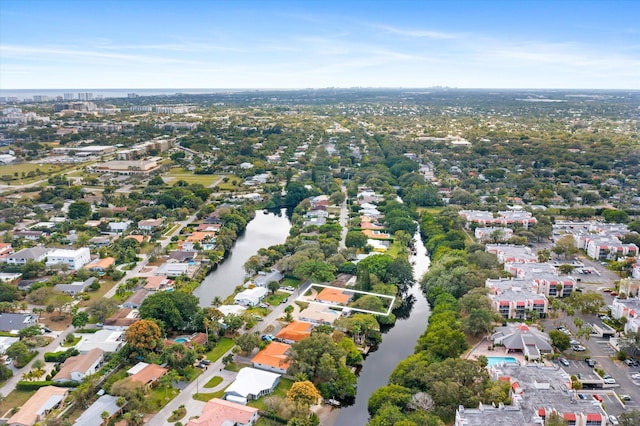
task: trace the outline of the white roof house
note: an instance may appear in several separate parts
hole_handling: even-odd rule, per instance
[[[48,267],[60,264],[66,265],[73,270],[78,270],[91,261],[89,248],[83,247],[76,250],[58,249],[54,249],[47,253],[47,260],[46,264]]]
[[[101,349],[105,352],[111,352],[109,353],[117,352],[124,344],[123,331],[103,330],[98,331],[98,332],[90,334],[80,334],[81,338],[80,342],[76,345],[76,349],[82,354],[86,353],[95,348]]]
[[[280,378],[279,374],[274,373],[248,367],[240,370],[235,380],[225,391],[224,399],[241,404],[245,404],[250,401],[272,392],[279,382]]]
[[[100,426],[104,424],[102,417],[102,413],[107,412],[111,418],[118,413],[121,409],[116,403],[117,397],[109,395],[103,395],[97,400],[86,410],[82,414],[75,422],[73,426]]]
[[[268,293],[268,289],[264,287],[256,287],[251,289],[246,290],[239,293],[235,296],[234,301],[237,304],[245,306],[253,306],[258,305],[261,301]]]

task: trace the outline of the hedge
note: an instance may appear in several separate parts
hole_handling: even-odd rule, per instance
[[[65,351],[53,352],[45,352],[44,358],[46,362],[52,362],[61,363],[65,361],[68,357],[79,355],[79,351],[75,348],[71,348]]]
[[[70,381],[61,382],[45,381],[18,381],[16,385],[17,389],[27,391],[36,390],[42,387],[48,386],[65,387],[77,387],[78,383]]]

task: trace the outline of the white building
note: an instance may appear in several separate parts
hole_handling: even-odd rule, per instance
[[[69,268],[73,270],[78,270],[91,261],[89,248],[83,247],[76,250],[60,249],[55,249],[47,253],[47,259],[46,266],[49,267],[60,264],[68,265]]]
[[[234,303],[244,306],[254,306],[258,305],[261,301],[268,293],[268,289],[264,287],[257,287],[245,290],[237,294],[234,299]]]

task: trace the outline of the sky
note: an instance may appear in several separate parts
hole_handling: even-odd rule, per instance
[[[435,1],[329,0],[248,1],[162,0],[0,0],[0,89],[125,88],[248,88],[281,89],[339,87],[396,87],[415,88],[439,86],[479,88],[640,89],[640,0]]]

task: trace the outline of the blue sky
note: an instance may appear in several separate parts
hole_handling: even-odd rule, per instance
[[[245,1],[77,0],[73,1],[1,0],[0,5],[0,89],[65,88],[267,88],[372,87],[553,88],[640,89],[640,0],[474,1],[332,1]]]

